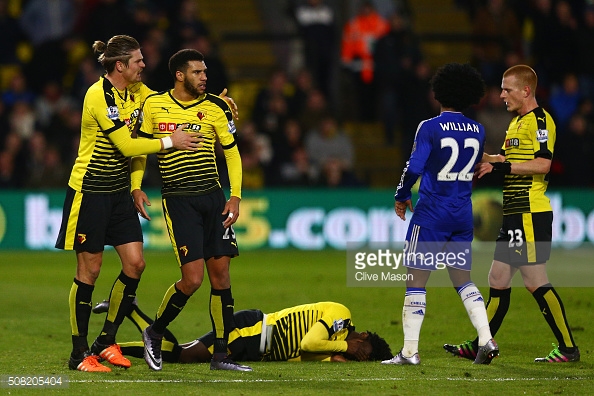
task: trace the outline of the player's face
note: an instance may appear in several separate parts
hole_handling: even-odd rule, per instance
[[[524,101],[526,97],[526,93],[524,88],[520,81],[515,76],[511,75],[503,78],[501,86],[502,91],[500,97],[504,102],[508,112],[518,112],[523,106]]]
[[[206,89],[206,80],[207,82],[206,71],[207,69],[204,61],[188,61],[188,67],[185,73],[184,87],[187,92],[193,96],[197,97],[205,93]]]
[[[141,73],[145,67],[143,56],[140,49],[138,49],[131,52],[132,57],[128,60],[128,65],[123,67],[122,74],[124,78],[128,84],[132,84],[141,81]]]

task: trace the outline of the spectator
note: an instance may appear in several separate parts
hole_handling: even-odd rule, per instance
[[[373,121],[377,118],[376,109],[376,86],[374,79],[373,47],[376,41],[390,30],[389,22],[377,12],[372,2],[367,0],[362,3],[357,15],[348,21],[343,27],[341,53],[342,64],[351,72],[351,79],[355,88],[357,107],[357,118],[361,121]]]
[[[316,89],[312,89],[309,93],[306,100],[305,107],[298,116],[298,120],[303,130],[307,133],[311,130],[318,127],[323,118],[325,118],[330,112],[326,98],[320,90]]]
[[[158,29],[154,29],[142,43],[142,50],[146,66],[142,73],[142,79],[144,83],[152,89],[158,92],[170,89],[171,87],[170,79],[166,77],[170,75],[168,64],[168,56],[165,56],[162,44],[162,39],[160,39],[160,32]]]
[[[267,114],[270,112],[270,103],[273,97],[284,97],[288,103],[291,98],[289,93],[292,88],[287,75],[285,71],[281,69],[277,69],[272,72],[267,83],[264,87],[261,87],[256,95],[252,112],[252,118],[259,130],[263,131],[267,129],[265,126]]]
[[[76,12],[73,0],[30,0],[25,3],[20,20],[20,24],[22,28],[26,33],[32,44],[36,49],[45,43],[52,42],[58,42],[70,34],[73,28],[76,17]]]
[[[35,100],[35,96],[34,92],[29,89],[27,83],[26,77],[22,71],[18,70],[11,78],[9,84],[8,89],[2,93],[2,100],[8,109],[10,109],[18,102],[24,102],[32,106]]]
[[[213,44],[209,37],[204,35],[199,35],[190,40],[185,47],[196,49],[204,55],[204,61],[207,67],[207,75],[208,81],[207,88],[207,92],[212,93],[217,95],[223,91],[223,89],[228,88],[229,82],[226,67],[224,63],[213,46]]]
[[[10,125],[10,129],[23,139],[29,139],[33,134],[35,127],[35,114],[30,105],[26,102],[22,101],[17,101],[14,105],[9,118]]]
[[[408,96],[411,91],[413,81],[416,77],[415,72],[417,64],[422,60],[422,55],[417,38],[409,28],[406,19],[398,13],[394,13],[390,18],[390,31],[376,42],[374,53],[375,73],[376,80],[379,88],[381,101],[381,118],[384,125],[386,141],[390,145],[395,144],[395,129],[403,130],[406,104],[409,100]]]
[[[7,188],[19,188],[23,186],[26,174],[26,155],[23,142],[25,140],[15,132],[10,132],[6,137],[4,141],[4,147],[0,155],[0,185]]]
[[[577,77],[574,73],[569,73],[564,76],[561,84],[554,84],[551,93],[549,100],[549,104],[552,112],[556,120],[557,129],[561,138],[567,130],[568,124],[571,117],[577,110],[582,97],[579,87],[579,83]]]
[[[440,113],[440,105],[435,99],[429,83],[433,73],[429,64],[425,61],[421,61],[416,65],[414,76],[409,83],[409,90],[407,98],[403,104],[403,130],[401,142],[401,148],[403,160],[409,157],[418,125],[423,120],[436,116]],[[404,163],[401,163],[402,167],[404,167]]]
[[[335,63],[335,52],[336,45],[335,22],[334,10],[326,4],[324,0],[307,0],[295,7],[294,12],[295,17],[304,46],[304,54],[305,66],[309,69],[318,88],[321,89],[325,96],[329,98],[333,79],[333,66]]]
[[[487,0],[485,4],[477,8],[473,21],[472,31],[473,37],[473,57],[487,84],[492,84],[499,83],[500,77],[505,69],[504,62],[504,54],[510,51],[521,51],[522,47],[522,39],[520,23],[516,14],[512,8],[508,7],[505,0]]]
[[[304,146],[303,135],[301,126],[296,119],[289,119],[285,124],[282,137],[281,139],[276,140],[273,146],[273,157],[269,169],[269,176],[267,180],[269,186],[306,186],[311,184],[312,172],[313,170],[309,162],[308,156]]]
[[[75,76],[73,85],[71,92],[74,100],[82,107],[85,95],[87,90],[92,84],[96,82],[99,77],[102,73],[102,71],[96,59],[94,59],[92,55],[87,55],[80,63],[79,68]]]
[[[594,48],[594,4],[590,4],[585,7],[583,14],[583,20],[578,29],[577,40],[577,48],[578,56],[577,65],[578,77],[580,81],[580,87],[585,96],[591,99],[594,99],[594,53],[591,48]]]
[[[573,64],[578,57],[577,48],[577,23],[571,14],[571,9],[567,1],[561,1],[556,4],[554,9],[552,0],[535,0],[535,6],[531,13],[531,17],[534,27],[534,35],[531,45],[531,51],[539,77],[539,85],[545,84],[545,89],[555,83],[559,83],[563,75],[571,69]]]
[[[500,98],[501,89],[497,86],[492,85],[487,88],[486,94],[476,112],[475,120],[484,126],[486,138],[484,152],[499,152],[501,148],[501,136],[507,129],[512,117],[506,109]]]
[[[9,0],[0,0],[0,37],[2,37],[2,44],[0,47],[0,66],[11,65],[15,65],[19,63],[19,60],[17,56],[17,47],[20,42],[24,40],[25,37],[18,20],[10,15],[8,11],[8,6]],[[0,83],[5,84],[1,80]]]
[[[258,133],[256,126],[253,122],[247,122],[241,127],[238,135],[239,139],[237,144],[241,158],[243,170],[243,187],[247,189],[260,189],[264,187],[266,179],[265,174],[266,167],[270,163],[272,156],[272,151],[269,138],[266,135]]]
[[[36,124],[41,128],[46,128],[50,123],[55,114],[63,109],[71,109],[74,105],[73,100],[63,93],[61,85],[55,81],[48,81],[44,86],[42,94],[35,100],[35,110]]]
[[[571,116],[567,132],[562,139],[559,140],[559,152],[556,157],[561,165],[562,171],[562,175],[557,182],[561,185],[573,187],[580,187],[585,188],[594,186],[594,165],[591,159],[594,155],[594,135],[591,124],[587,120],[585,116],[579,113],[576,113]]]
[[[28,82],[33,89],[40,91],[47,80],[53,80],[61,82],[68,68],[66,42],[66,38],[72,33],[76,16],[76,10],[74,6],[74,0],[31,0],[25,4],[20,20],[21,26],[30,39],[33,46],[33,53],[32,58],[25,67],[25,72]]]
[[[353,145],[349,137],[340,129],[337,121],[333,115],[326,115],[315,129],[308,132],[305,139],[305,145],[308,156],[312,165],[314,166],[316,178],[320,179],[328,161],[333,160],[338,161],[338,164],[334,164],[334,167],[338,166],[343,172],[352,171],[354,160],[354,152]]]
[[[308,96],[316,87],[313,77],[309,69],[303,68],[298,70],[294,78],[294,92],[290,99],[290,112],[292,117],[298,117],[305,108]]]
[[[99,0],[89,3],[84,6],[88,7],[84,12],[88,17],[86,24],[83,28],[86,41],[91,44],[96,40],[100,40],[106,42],[112,37],[118,35],[129,35],[133,33],[134,21],[132,16],[124,1],[118,0]]]
[[[172,43],[176,43],[179,46],[193,40],[199,36],[209,36],[210,32],[207,26],[199,16],[198,2],[193,0],[182,0],[179,5],[177,14],[174,23],[171,23],[168,34]],[[180,49],[173,45],[172,52]]]

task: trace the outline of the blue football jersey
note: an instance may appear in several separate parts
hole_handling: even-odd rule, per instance
[[[485,131],[482,125],[458,112],[443,111],[439,116],[423,121],[418,126],[412,151],[395,194],[395,200],[400,201],[410,200],[412,187],[420,176],[422,177],[418,194],[419,198],[415,206],[411,222],[430,229],[445,231],[466,230],[473,227],[471,195],[475,165],[482,159],[485,140]]]

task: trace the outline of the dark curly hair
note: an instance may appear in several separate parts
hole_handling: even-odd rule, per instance
[[[375,333],[368,331],[366,332],[369,334],[368,339],[372,346],[372,351],[369,357],[369,361],[378,361],[390,359],[393,357],[390,347],[386,341]]]
[[[475,68],[468,64],[453,63],[449,63],[440,67],[432,78],[431,83],[432,88],[436,100],[440,103],[442,107],[451,108],[457,111],[462,111],[471,106],[478,103],[484,95],[486,90],[485,83],[481,75]]]

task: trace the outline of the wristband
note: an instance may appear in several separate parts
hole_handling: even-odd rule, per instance
[[[506,175],[511,173],[511,164],[508,160],[504,162],[490,162],[490,163],[493,167],[492,173],[501,173]]]
[[[161,138],[161,141],[163,145],[163,149],[168,149],[173,147],[173,143],[171,138],[172,137],[168,136],[164,138]]]

